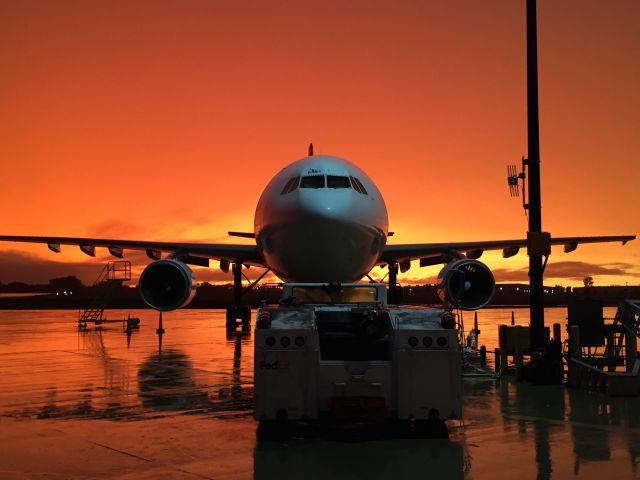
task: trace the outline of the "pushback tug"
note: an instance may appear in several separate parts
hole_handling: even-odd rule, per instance
[[[256,313],[254,373],[254,417],[261,422],[261,426],[286,422],[328,420],[372,420],[405,422],[413,428],[437,419],[460,419],[462,412],[461,387],[461,357],[454,313],[441,309],[412,308],[387,305],[386,285],[380,283],[360,284],[355,283],[341,284],[286,283],[283,287],[283,296],[277,305],[263,305]]]

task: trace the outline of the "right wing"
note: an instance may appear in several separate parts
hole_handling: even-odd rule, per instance
[[[205,260],[210,259],[225,261],[231,263],[240,263],[254,266],[267,267],[255,245],[225,244],[189,243],[175,242],[160,242],[87,238],[40,236],[0,236],[0,241],[14,242],[37,243],[47,244],[50,250],[60,253],[61,245],[75,245],[80,247],[81,251],[90,256],[95,256],[95,247],[106,247],[112,255],[121,259],[125,249],[132,250],[145,251],[148,257],[155,260],[160,258],[161,252],[183,255],[194,259],[194,263],[198,264],[197,259]]]
[[[468,242],[409,244],[386,245],[377,264],[387,264],[393,262],[398,262],[406,268],[409,261],[419,259],[421,266],[434,265],[440,263],[446,263],[448,257],[463,251],[468,258],[479,258],[485,250],[503,250],[503,257],[507,258],[517,254],[520,248],[527,247],[527,239],[515,239],[511,240],[503,240]],[[563,245],[566,253],[575,250],[579,244],[589,243],[618,242],[624,244],[637,238],[632,236],[599,236],[577,237],[551,237],[550,245]]]

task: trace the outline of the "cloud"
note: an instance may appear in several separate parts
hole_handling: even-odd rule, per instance
[[[158,241],[164,240],[171,241],[197,242],[208,243],[229,243],[252,244],[254,240],[228,236],[227,231],[246,231],[253,232],[253,225],[237,225],[231,221],[226,227],[221,229],[219,224],[201,215],[190,214],[184,209],[180,209],[167,214],[169,221],[151,226],[139,224],[116,218],[110,219],[91,225],[83,236],[97,238],[145,240]]]
[[[525,283],[529,282],[528,271],[527,269],[512,270],[506,269],[496,269],[492,270],[496,282],[506,282]]]
[[[544,277],[550,279],[562,279],[573,282],[581,282],[587,276],[617,277],[616,282],[622,277],[627,277],[630,282],[640,279],[640,264],[621,262],[614,262],[601,264],[578,261],[562,261],[554,262],[550,260],[545,270]],[[413,269],[409,272],[399,276],[400,282],[405,285],[433,283],[437,282],[437,276],[432,273],[435,267],[439,272],[440,266],[421,269]],[[518,269],[499,268],[491,269],[497,282],[529,283],[528,267],[516,268]],[[381,278],[386,274],[386,270],[373,269],[371,276],[377,279]]]
[[[84,284],[92,284],[102,269],[102,264],[95,262],[61,262],[42,258],[38,256],[20,251],[14,250],[8,250],[4,251],[0,251],[0,282],[7,283],[14,281],[35,284],[45,284],[52,278],[74,275],[78,277]]]
[[[119,219],[110,219],[90,226],[87,230],[87,236],[99,238],[125,238],[129,239],[133,236],[143,236],[148,233],[148,229],[136,224]]]
[[[34,284],[43,284],[56,277],[75,275],[85,284],[93,284],[106,262],[116,260],[111,256],[104,254],[105,249],[97,249],[97,258],[89,258],[85,261],[60,261],[55,259],[56,255],[52,254],[48,258],[18,250],[0,251],[0,282],[7,283],[16,281]],[[563,279],[580,283],[585,277],[611,276],[640,279],[640,266],[632,263],[617,262],[605,264],[599,264],[576,261],[560,261],[547,264],[544,278]],[[232,274],[220,271],[216,261],[209,269],[194,267],[193,269],[197,282],[224,283],[232,283]],[[151,261],[144,252],[127,250],[124,259],[132,263],[132,284],[136,283],[142,271]],[[520,282],[525,283],[529,281],[527,268],[519,269],[494,269],[493,273],[497,282]],[[411,270],[414,275],[406,274],[401,276],[400,281],[404,285],[431,283],[436,281],[435,275],[427,271],[423,277],[418,270]],[[243,271],[252,281],[264,271],[260,268],[252,268]],[[386,274],[386,270],[374,269],[371,273],[372,277],[379,280]],[[270,282],[280,281],[270,273],[263,281]]]
[[[561,261],[557,262],[549,263],[545,269],[544,276],[548,278],[560,278],[569,280],[580,281],[588,276],[617,276],[640,277],[640,267],[634,264],[618,262],[617,263],[599,264],[577,261]],[[528,282],[529,280],[527,267],[519,270],[497,269],[493,271],[496,281],[501,282]]]
[[[20,282],[34,284],[46,284],[52,278],[73,275],[77,277],[86,285],[91,285],[96,279],[107,261],[117,260],[110,256],[104,255],[82,261],[59,261],[16,250],[0,251],[0,283]],[[193,267],[196,282],[225,283],[233,283],[231,273],[222,273],[215,261],[212,269]],[[126,251],[124,260],[130,261],[132,265],[132,284],[136,283],[142,271],[151,261],[144,252],[132,251]],[[259,267],[242,270],[248,278],[253,280],[265,271]],[[276,277],[270,274],[265,277],[263,281],[271,282],[278,281]]]

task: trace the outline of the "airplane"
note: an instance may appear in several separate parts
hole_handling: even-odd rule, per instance
[[[112,256],[122,258],[125,250],[143,250],[152,261],[142,272],[139,282],[140,296],[148,306],[160,311],[173,310],[187,305],[195,294],[195,277],[189,265],[209,267],[209,259],[219,260],[222,271],[228,272],[231,265],[234,282],[234,305],[227,308],[227,325],[235,325],[236,318],[249,323],[250,311],[243,303],[242,269],[251,266],[263,267],[266,271],[247,288],[253,287],[270,271],[284,281],[293,282],[343,283],[354,282],[364,278],[375,265],[388,267],[389,303],[398,303],[400,299],[396,273],[408,271],[412,260],[419,260],[420,266],[445,264],[439,276],[443,300],[460,308],[472,310],[486,305],[493,295],[495,281],[489,268],[477,260],[485,250],[501,250],[505,258],[516,255],[520,249],[528,245],[527,239],[415,244],[386,244],[389,236],[387,210],[382,194],[366,173],[351,162],[335,156],[314,155],[312,143],[307,156],[290,164],[277,173],[266,186],[257,204],[253,232],[227,232],[231,236],[255,239],[255,245],[190,243],[45,236],[0,236],[0,241],[46,243],[51,251],[61,252],[61,245],[77,245],[86,255],[95,256],[95,247],[106,247]],[[635,239],[634,235],[614,236],[560,237],[550,239],[550,245],[563,245],[566,253],[576,249],[580,243],[618,242],[624,244]],[[162,259],[162,253],[170,254]]]

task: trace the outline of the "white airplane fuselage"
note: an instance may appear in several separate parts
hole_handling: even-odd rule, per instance
[[[263,191],[256,209],[254,231],[258,248],[266,263],[277,276],[286,281],[309,282],[351,282],[359,280],[374,267],[386,243],[388,228],[387,210],[382,195],[371,179],[360,169],[346,160],[331,156],[317,156],[303,158],[289,165],[276,174]]]

